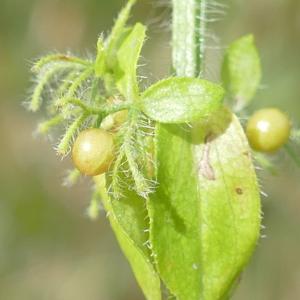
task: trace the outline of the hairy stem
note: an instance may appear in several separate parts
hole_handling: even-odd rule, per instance
[[[84,113],[74,120],[72,124],[70,125],[65,134],[61,140],[57,147],[57,153],[60,155],[65,156],[68,152],[70,149],[70,145],[73,138],[75,134],[80,128],[88,116],[86,113]]]
[[[200,77],[204,70],[204,57],[206,22],[206,0],[172,0],[173,4],[173,67],[177,76]]]
[[[31,101],[29,106],[29,110],[35,112],[39,110],[42,104],[42,95],[46,87],[52,79],[54,77],[62,71],[66,70],[66,66],[62,65],[58,65],[48,70],[41,76],[39,81],[33,92]]]
[[[92,114],[97,115],[101,115],[104,117],[110,114],[123,110],[130,109],[132,105],[132,104],[127,102],[123,102],[116,104],[108,106],[109,105],[95,106],[91,106],[85,103],[85,102],[78,98],[63,98],[58,100],[56,104],[59,108],[61,106],[63,107],[69,104],[79,107],[87,113],[87,114],[92,115]]]
[[[64,120],[62,115],[58,114],[52,118],[43,122],[38,125],[38,132],[42,134],[46,134],[47,133],[54,127],[62,123],[63,121]]]
[[[90,66],[93,64],[92,63],[86,60],[84,60],[80,58],[68,55],[60,54],[50,54],[50,55],[43,57],[39,60],[33,65],[32,70],[34,72],[39,72],[41,68],[50,63],[57,62],[63,62],[76,64],[84,66]]]

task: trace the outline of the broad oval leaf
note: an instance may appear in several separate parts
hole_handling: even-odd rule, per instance
[[[152,195],[148,205],[148,209],[150,217],[150,238],[159,273],[163,281],[174,296],[181,300],[220,300],[227,297],[239,275],[252,253],[260,233],[260,196],[255,172],[252,163],[249,146],[242,128],[237,118],[226,110],[222,110],[209,121],[196,126],[191,130],[178,125],[158,125],[157,139],[158,179],[159,185],[156,192]]]
[[[261,68],[259,55],[254,43],[254,39],[253,35],[247,35],[232,43],[229,47],[225,55],[222,70],[222,78],[225,86],[235,104],[235,110],[239,110],[245,107],[255,95],[261,79]]]
[[[145,200],[140,197],[133,191],[128,190],[124,192],[124,196],[120,199],[116,200],[112,199],[107,191],[105,175],[95,176],[96,185],[100,192],[103,204],[113,230],[121,247],[131,266],[137,280],[142,289],[147,300],[161,300],[160,279],[151,261],[150,252],[149,248],[147,246],[149,240],[147,212],[145,206]]]
[[[194,121],[209,117],[213,113],[221,107],[224,95],[224,91],[222,87],[209,81],[193,78],[169,78],[161,81],[148,88],[142,95],[141,104],[141,109],[149,118],[162,123],[181,123]]]

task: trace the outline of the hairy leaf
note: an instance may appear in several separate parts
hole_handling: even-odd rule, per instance
[[[159,184],[156,192],[152,195],[148,205],[148,209],[150,216],[150,238],[159,273],[162,279],[171,292],[180,300],[221,300],[228,294],[251,254],[258,238],[260,229],[260,198],[255,173],[250,155],[250,150],[242,128],[235,116],[223,109],[210,120],[203,122],[191,130],[178,125],[159,125],[157,135],[157,151],[158,167],[157,176]]]
[[[136,0],[129,0],[125,6],[121,11],[106,42],[101,34],[99,38],[97,44],[97,54],[95,66],[95,72],[96,76],[100,77],[108,74],[104,74],[110,72],[115,69],[117,62],[117,52],[121,45],[124,40],[130,31],[131,29],[126,26],[132,7],[135,4]]]
[[[260,58],[254,43],[254,39],[253,35],[247,35],[232,43],[226,52],[222,68],[222,77],[224,84],[230,95],[230,96],[235,103],[235,109],[239,110],[245,107],[251,100],[255,94],[259,85],[261,78],[261,73]]]
[[[117,55],[118,61],[118,71],[116,75],[117,85],[121,94],[125,97],[130,101],[136,100],[138,96],[139,92],[136,70],[138,61],[145,38],[146,27],[141,24],[137,23],[134,27],[131,32],[125,40],[122,45],[118,51]]]
[[[97,54],[95,62],[95,75],[98,77],[100,77],[104,75],[106,71],[106,56],[105,45],[104,40],[102,35],[98,38],[97,45]]]
[[[131,10],[133,6],[136,2],[136,0],[128,0],[127,3],[123,9],[121,10],[109,37],[108,36],[107,47],[107,62],[109,66],[113,67],[116,60],[117,52],[123,39],[124,39],[124,33],[128,32],[128,29],[126,28],[126,24],[129,18]]]
[[[111,198],[106,189],[106,180],[104,175],[95,177],[96,183],[102,198],[103,203],[112,227],[120,245],[132,268],[137,280],[141,287],[147,300],[161,300],[160,280],[152,264],[149,249],[147,245],[149,237],[147,211],[145,205],[145,200],[140,197],[133,191],[128,190],[124,192],[124,195],[121,199],[115,200]]]
[[[142,95],[141,107],[145,114],[152,119],[164,123],[181,123],[194,121],[209,117],[213,113],[221,107],[224,94],[224,91],[222,87],[209,81],[193,78],[168,78],[157,83],[146,90]]]

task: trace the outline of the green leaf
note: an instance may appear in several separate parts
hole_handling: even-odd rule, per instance
[[[128,189],[124,192],[124,196],[120,199],[116,200],[111,198],[106,188],[106,180],[104,175],[95,177],[95,181],[101,195],[102,201],[113,230],[122,249],[130,264],[138,282],[140,285],[145,295],[146,299],[151,300],[161,300],[160,280],[151,261],[150,252],[149,248],[147,246],[149,237],[148,228],[149,227],[147,215],[147,211],[145,207],[146,203],[144,199],[138,196],[135,192]],[[126,185],[126,180],[124,177],[123,179]]]
[[[142,95],[141,107],[143,112],[150,118],[161,123],[178,123],[191,122],[209,117],[209,116],[221,107],[224,94],[224,91],[222,87],[209,81],[193,78],[179,78],[169,78],[161,81],[148,88]]]
[[[102,36],[99,37],[97,45],[97,55],[95,65],[95,73],[97,77],[103,77],[107,75],[111,75],[110,76],[114,73],[118,66],[118,62],[117,53],[122,44],[127,37],[131,32],[132,31],[132,27],[124,27],[122,31],[122,32],[119,33],[119,37],[118,38],[114,44],[114,47],[108,47],[106,50],[104,42],[102,39]]]
[[[259,55],[255,46],[253,35],[246,35],[231,44],[225,55],[222,70],[222,78],[225,86],[230,96],[235,103],[235,109],[239,110],[247,106],[254,96],[260,83],[261,77],[261,68]]]
[[[138,61],[145,38],[146,27],[141,24],[137,23],[134,27],[131,32],[122,44],[117,54],[118,62],[118,70],[116,76],[117,86],[122,95],[127,99],[132,101],[137,99],[139,92],[136,70]]]
[[[95,74],[98,78],[99,77],[103,76],[106,71],[106,55],[105,46],[102,34],[98,39],[97,46],[97,55],[95,63]]]
[[[135,4],[136,0],[129,0],[126,5],[121,11],[115,23],[109,36],[105,42],[101,34],[97,43],[97,54],[95,66],[95,73],[97,77],[101,77],[107,75],[104,73],[112,72],[116,68],[117,62],[117,54],[118,50],[122,44],[122,43],[126,37],[130,32],[132,28],[126,26],[132,7]]]
[[[116,61],[117,52],[123,39],[124,39],[124,34],[128,33],[128,28],[126,28],[126,24],[129,18],[131,10],[136,1],[137,0],[129,0],[123,9],[121,10],[109,37],[108,36],[107,45],[107,61],[108,65],[112,68],[114,67],[115,59]]]
[[[209,121],[203,122],[191,130],[180,125],[168,124],[170,125],[159,124],[157,134],[157,154],[158,164],[157,177],[159,184],[156,192],[152,195],[148,204],[148,209],[150,217],[150,239],[158,270],[167,288],[180,300],[219,300],[227,296],[244,266],[248,261],[259,236],[260,226],[260,197],[255,173],[250,155],[250,150],[243,130],[237,118],[226,110],[222,110]]]

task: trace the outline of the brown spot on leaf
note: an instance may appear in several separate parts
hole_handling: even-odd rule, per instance
[[[235,189],[235,190],[238,195],[242,195],[243,193],[243,192],[242,188],[238,187]]]

